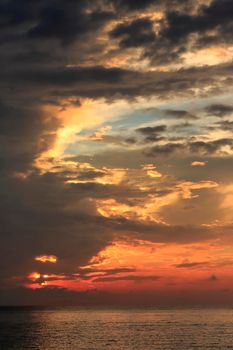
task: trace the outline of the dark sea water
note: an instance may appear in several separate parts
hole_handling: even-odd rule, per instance
[[[49,350],[77,350],[85,349],[94,350],[112,350],[137,349],[144,350],[151,349],[164,350],[219,349],[224,350],[233,349],[233,309],[168,309],[124,310],[96,310],[71,308],[59,309],[13,308],[0,308],[0,350],[24,350],[28,349]]]

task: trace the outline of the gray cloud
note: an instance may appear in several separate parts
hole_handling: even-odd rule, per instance
[[[211,141],[196,141],[191,139],[187,141],[186,139],[182,139],[180,143],[172,142],[168,142],[162,145],[156,145],[150,148],[144,150],[144,154],[150,157],[159,157],[168,156],[176,152],[183,151],[187,153],[191,153],[191,155],[213,155],[222,150],[222,147],[229,146],[232,150],[233,142],[231,138],[222,138],[224,139],[219,139]]]
[[[191,113],[185,110],[177,110],[167,109],[169,110],[165,110],[165,114],[169,117],[173,118],[189,120],[194,120],[198,119],[198,117]]]
[[[190,49],[190,43],[192,43],[192,49],[205,48],[209,45],[231,43],[232,41],[232,0],[226,0],[222,1],[214,0],[206,6],[200,5],[197,12],[193,11],[194,2],[187,2],[183,7],[181,1],[174,1],[170,2],[164,1],[156,2],[154,0],[154,5],[162,4],[165,14],[165,19],[154,21],[150,18],[139,20],[134,20],[130,23],[126,23],[118,24],[116,28],[111,31],[110,35],[115,38],[120,39],[120,48],[137,47],[142,47],[144,50],[143,57],[149,58],[154,63],[159,65],[174,63],[175,60],[179,62],[182,60],[181,56]],[[157,34],[154,30],[153,24],[161,25]],[[189,40],[191,35],[193,35],[193,41]],[[153,4],[152,0],[148,5]]]
[[[233,106],[221,104],[215,104],[208,106],[205,110],[207,114],[211,116],[224,117],[228,115],[233,113]]]

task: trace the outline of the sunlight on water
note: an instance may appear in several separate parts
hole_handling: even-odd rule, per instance
[[[60,309],[36,309],[13,308],[9,309],[0,309],[0,350],[23,350],[27,349],[48,350],[78,350],[87,349],[92,350],[107,349],[111,350],[138,349],[142,350],[153,349],[162,350],[221,349],[233,349],[233,310],[227,309],[192,309],[114,310],[80,310],[72,308]]]

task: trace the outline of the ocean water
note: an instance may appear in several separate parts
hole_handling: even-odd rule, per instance
[[[222,350],[233,349],[233,309],[179,309],[113,310],[80,309],[76,308],[52,309],[26,308],[0,308],[0,350],[24,350],[28,349],[49,350],[80,350],[84,349],[95,350],[129,350],[145,350],[149,349],[164,350],[220,349]]]

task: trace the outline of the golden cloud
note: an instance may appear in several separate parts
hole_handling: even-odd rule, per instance
[[[41,256],[37,256],[33,259],[36,261],[43,263],[56,263],[58,259],[56,256],[52,255],[39,255]]]

